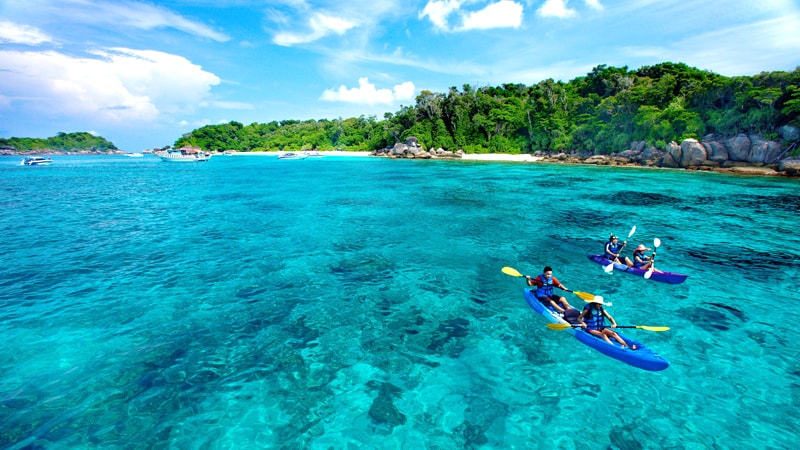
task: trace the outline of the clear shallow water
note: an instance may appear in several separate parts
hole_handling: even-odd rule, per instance
[[[18,158],[0,158],[0,232],[4,238],[0,283],[0,447],[6,448],[525,448],[795,448],[800,390],[800,361],[793,320],[780,312],[800,307],[796,281],[800,275],[800,183],[796,180],[753,178],[672,171],[491,163],[408,161],[342,157],[282,162],[271,156],[216,157],[206,164],[168,164],[151,157],[56,157],[51,167],[20,167]],[[535,276],[546,263],[569,288],[602,295],[615,304],[610,310],[620,324],[670,326],[669,332],[626,331],[671,361],[670,369],[656,373],[639,370],[590,350],[565,333],[548,329],[522,298],[523,281],[500,273],[504,265]],[[623,236],[636,224],[632,245],[660,238],[659,268],[691,275],[683,285],[662,284],[619,273],[607,275],[585,255],[598,252],[610,232]]]

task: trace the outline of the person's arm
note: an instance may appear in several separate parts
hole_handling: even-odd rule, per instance
[[[612,328],[616,328],[617,326],[617,324],[614,318],[604,309],[603,311],[606,317],[610,320],[612,324]]]
[[[605,247],[605,249],[606,253],[610,254],[616,257],[618,256],[618,254],[611,251],[610,249],[611,243],[607,243]]]
[[[587,310],[583,310],[577,319],[580,324],[582,328],[586,328],[586,325],[583,319],[585,316],[587,312]]]
[[[553,282],[555,286],[565,291],[569,290],[561,283],[558,280],[554,275],[553,278]]]

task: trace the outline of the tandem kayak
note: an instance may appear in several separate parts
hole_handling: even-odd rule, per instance
[[[570,333],[580,342],[605,355],[641,369],[652,371],[660,371],[666,369],[669,365],[668,361],[640,342],[631,339],[616,330],[617,334],[626,342],[629,347],[636,346],[636,350],[625,348],[615,341],[610,344],[580,328],[566,328],[564,332]],[[577,320],[571,318],[567,320],[561,317],[551,307],[546,307],[536,299],[531,289],[524,289],[524,297],[528,304],[538,313],[551,323],[568,324],[578,324]]]
[[[643,278],[647,271],[641,269],[610,261],[600,254],[596,254],[594,255],[588,255],[588,258],[594,262],[606,266],[612,263],[615,270],[635,275]],[[679,284],[685,281],[688,275],[657,270],[654,270],[649,279],[656,281],[672,284]]]

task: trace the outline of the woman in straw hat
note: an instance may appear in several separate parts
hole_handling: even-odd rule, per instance
[[[648,256],[645,256],[645,252],[652,250],[644,246],[645,245],[640,244],[633,252],[634,264],[635,267],[643,270],[647,270],[651,268],[652,264],[652,257]]]
[[[596,296],[585,305],[584,309],[577,319],[581,325],[587,332],[603,339],[608,343],[612,344],[609,338],[613,338],[625,348],[628,347],[627,343],[615,332],[605,326],[605,317],[610,320],[612,329],[617,326],[616,322],[612,316],[603,308],[603,305],[611,306],[611,303],[605,303],[603,297]]]

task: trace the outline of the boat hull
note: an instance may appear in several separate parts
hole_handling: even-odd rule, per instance
[[[615,270],[641,277],[643,277],[648,271],[610,261],[603,256],[598,254],[596,255],[588,255],[589,259],[594,262],[603,265],[604,267],[612,263]],[[671,284],[679,284],[685,281],[688,275],[670,272],[656,270],[651,273],[650,280]]]
[[[669,362],[644,344],[624,336],[620,331],[615,330],[629,347],[636,346],[637,350],[631,350],[614,341],[610,344],[577,326],[563,331],[569,333],[583,344],[605,355],[635,367],[650,371],[660,371],[669,367]],[[550,308],[546,307],[536,299],[531,289],[524,289],[524,296],[526,301],[532,309],[541,315],[551,323],[571,324],[559,316]]]
[[[202,156],[200,157],[173,156],[158,156],[162,161],[169,162],[205,162],[211,159],[210,155],[209,157]]]
[[[21,165],[34,166],[45,166],[50,164],[53,162],[50,158],[36,157],[26,158],[22,160]]]

